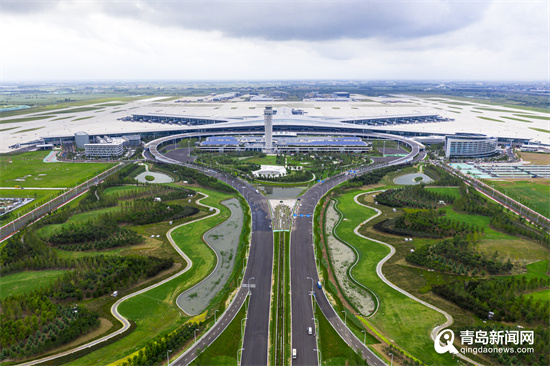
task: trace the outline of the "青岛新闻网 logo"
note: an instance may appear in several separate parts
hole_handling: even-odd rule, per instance
[[[455,336],[453,331],[450,329],[444,329],[438,333],[434,340],[434,348],[437,353],[442,354],[448,352],[452,354],[459,354],[458,350],[455,348],[453,344]]]

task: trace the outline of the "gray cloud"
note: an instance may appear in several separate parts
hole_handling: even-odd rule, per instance
[[[378,37],[389,39],[407,39],[442,34],[466,27],[482,18],[490,0],[482,0],[471,2],[442,0],[424,1],[401,0],[389,1],[372,0],[346,1],[311,1],[229,0],[207,1],[185,0],[147,0],[125,1],[105,1],[94,4],[111,16],[135,19],[161,26],[176,26],[185,29],[205,31],[218,31],[226,36],[279,41],[295,40],[310,41],[319,41],[343,39],[360,39]],[[5,0],[4,11],[21,13],[54,10],[57,5],[64,2],[74,4],[79,1],[29,1],[23,0],[15,1]]]
[[[445,33],[456,30],[471,24],[482,18],[489,1],[468,2],[436,0],[427,2],[407,1],[370,1],[303,1],[299,2],[249,1],[178,1],[174,2],[150,1],[104,3],[104,11],[121,16],[139,17],[143,21],[205,31],[221,31],[225,36],[253,38],[278,41],[293,40],[320,41],[346,38],[353,39],[380,37],[389,39],[402,38],[414,38]]]

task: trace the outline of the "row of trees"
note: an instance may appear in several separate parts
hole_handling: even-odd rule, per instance
[[[487,216],[491,217],[490,225],[497,230],[513,235],[518,235],[529,238],[550,246],[550,235],[545,230],[536,228],[529,224],[525,223],[524,219],[520,216],[515,216],[505,211],[501,205],[489,202],[483,197],[473,188],[462,184],[460,188],[461,198],[456,200],[454,206],[455,210],[472,214]]]
[[[16,319],[4,319],[4,315],[0,316],[2,323],[0,330],[0,360],[26,356],[42,353],[57,346],[65,344],[97,327],[99,323],[98,315],[80,306],[73,306],[54,304],[44,295],[36,295],[26,299],[42,307],[26,307],[27,315]]]
[[[173,221],[193,215],[197,213],[199,209],[195,207],[172,204],[169,205],[163,202],[155,202],[153,198],[139,199],[123,203],[120,210],[102,214],[102,220],[118,223],[129,223],[135,225],[144,225],[171,220]]]
[[[194,337],[194,333],[196,329],[202,330],[205,323],[201,322],[199,323],[187,323],[183,325],[175,331],[163,336],[158,336],[148,341],[144,348],[139,351],[138,354],[130,358],[122,363],[122,366],[137,366],[154,365],[162,363],[165,359],[167,351],[181,348],[183,345]]]
[[[202,186],[207,188],[211,188],[222,192],[233,193],[235,190],[230,186],[221,182],[214,177],[210,177],[197,171],[197,170],[178,165],[173,165],[171,164],[166,166],[172,171],[178,175],[179,180],[186,181],[190,183],[197,183]]]
[[[433,292],[465,309],[472,311],[480,318],[487,319],[489,310],[494,313],[493,319],[497,321],[514,322],[521,320],[530,323],[547,322],[550,316],[550,309],[547,302],[540,299],[534,301],[531,296],[522,296],[527,292],[550,287],[550,278],[534,278],[528,279],[524,277],[497,278],[486,280],[457,281],[452,283],[433,286]]]
[[[435,165],[426,165],[423,170],[425,174],[429,175],[434,181],[428,184],[434,186],[459,186],[462,184],[462,180],[458,177],[449,173],[442,168]]]
[[[427,211],[419,211],[405,214],[396,218],[391,219],[387,219],[374,225],[375,229],[392,234],[436,238],[453,237],[457,235],[462,236],[470,235],[476,239],[480,237],[483,229],[474,225],[456,221],[443,217],[438,216],[445,210],[429,210]]]
[[[441,206],[438,202],[442,201],[446,204],[453,203],[455,200],[453,196],[432,191],[433,190],[425,189],[425,184],[419,184],[421,185],[409,186],[404,188],[388,190],[377,195],[376,200],[380,203],[390,207],[412,207],[426,209],[434,209]]]
[[[498,259],[498,252],[494,253],[491,258],[479,253],[474,250],[474,242],[466,240],[462,237],[455,236],[452,240],[442,241],[436,244],[421,247],[406,256],[406,260],[412,263],[440,271],[446,271],[466,275],[470,274],[475,275],[479,272],[483,273],[486,271],[491,274],[509,273],[514,267],[509,259],[505,262]]]
[[[376,184],[381,181],[384,176],[391,172],[396,171],[410,165],[411,164],[401,165],[391,166],[375,170],[352,178],[346,183],[346,187],[352,188],[355,187],[360,187],[364,185]]]

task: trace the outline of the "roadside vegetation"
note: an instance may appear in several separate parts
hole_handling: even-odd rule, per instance
[[[352,232],[357,226],[362,235],[389,243],[396,248],[396,252],[384,265],[382,270],[388,280],[416,296],[450,313],[456,321],[452,327],[456,334],[462,329],[513,329],[507,324],[515,322],[544,335],[548,326],[548,303],[544,300],[549,287],[548,261],[540,261],[548,258],[548,234],[487,200],[470,187],[466,187],[437,167],[425,165],[423,171],[435,180],[432,184],[401,188],[396,188],[389,176],[408,173],[408,168],[385,172],[389,177],[362,176],[333,190],[338,200],[337,206],[344,216],[335,230],[339,237],[352,244],[359,254],[359,259],[349,275],[372,290],[380,300],[379,310],[372,317],[358,316],[348,304],[348,325],[353,314],[387,346],[375,345],[371,346],[389,360],[390,352],[404,364],[452,364],[451,359],[435,353],[429,334],[434,325],[444,322],[443,316],[391,289],[379,279],[375,272],[376,265],[390,250],[385,246],[359,237]],[[547,364],[548,344],[546,339],[537,343],[535,354],[512,357],[496,354],[477,359],[485,363],[514,364],[520,360],[529,364]],[[335,309],[345,305],[345,294],[340,286],[332,281],[325,253],[320,269],[327,282],[325,288],[331,295]],[[352,199],[362,192],[348,187],[362,187],[364,193],[374,189],[386,189],[386,192],[358,196],[359,202],[381,209],[382,215],[361,226],[361,222],[374,214],[370,209],[356,204]],[[489,310],[495,313],[493,320],[488,320]]]
[[[186,187],[177,184],[159,185],[136,184],[133,179],[137,166],[128,166],[94,187],[79,199],[47,216],[9,240],[0,251],[0,270],[4,282],[1,289],[10,295],[1,298],[2,322],[0,357],[5,360],[22,360],[55,349],[97,329],[100,323],[116,324],[103,330],[111,332],[121,327],[108,310],[117,298],[110,295],[115,291],[122,296],[168,276],[185,267],[187,263],[171,248],[164,235],[171,226],[211,214],[207,209],[194,202],[203,195]],[[221,214],[195,224],[182,227],[185,231],[175,231],[174,238],[193,262],[193,267],[177,279],[122,304],[119,311],[134,322],[129,334],[97,352],[80,352],[77,357],[64,358],[78,364],[93,364],[116,361],[123,352],[139,352],[125,361],[129,364],[148,364],[164,352],[157,351],[160,344],[176,349],[188,342],[189,317],[179,313],[174,301],[179,293],[202,280],[215,265],[215,257],[196,232],[204,232],[229,217],[229,210],[219,203],[231,196],[226,193],[207,191],[210,196],[204,203],[220,207]],[[212,323],[213,309],[223,312],[228,296],[236,284],[236,275],[242,268],[242,258],[249,231],[250,221],[247,213],[239,247],[235,268],[226,285],[193,328],[203,329]],[[58,274],[48,281],[40,281],[38,285],[21,289],[15,276],[31,279],[35,269],[51,273],[53,268]],[[222,185],[196,173],[193,179],[229,192],[228,186]]]

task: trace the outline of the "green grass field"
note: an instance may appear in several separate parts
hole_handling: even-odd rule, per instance
[[[525,200],[528,204],[531,207],[536,211],[547,217],[550,217],[550,180],[534,179],[536,180],[497,181],[491,181],[490,184],[500,188],[499,190],[508,192],[513,194],[512,198],[517,199],[518,197],[522,200]]]
[[[237,351],[241,348],[242,342],[241,331],[241,322],[246,316],[245,307],[244,303],[240,310],[235,317],[219,337],[196,358],[190,365],[197,366],[205,365],[214,366],[224,366],[237,364]],[[241,356],[239,352],[239,361]]]
[[[249,158],[245,159],[242,160],[243,163],[252,163],[262,165],[279,165],[277,164],[276,163],[276,156],[274,155],[268,155],[262,158],[258,157]]]
[[[530,297],[533,301],[537,302],[536,301],[540,300],[544,302],[550,302],[550,289],[545,289],[547,290],[543,290],[531,293],[524,295],[523,296],[527,298]]]
[[[130,299],[119,306],[119,312],[126,317],[135,321],[137,327],[131,334],[116,342],[71,363],[69,365],[80,365],[107,364],[118,360],[142,348],[149,339],[160,334],[165,334],[172,331],[189,319],[181,311],[175,303],[177,296],[182,292],[199,282],[211,272],[215,265],[216,257],[214,253],[202,240],[202,236],[206,231],[227,219],[230,214],[230,210],[219,203],[233,195],[201,189],[210,196],[200,202],[221,209],[220,214],[182,227],[174,231],[172,236],[177,244],[192,261],[193,265],[187,272],[173,280],[151,290]]]
[[[64,188],[73,186],[78,182],[88,179],[114,165],[107,163],[44,163],[42,159],[50,153],[47,151],[38,151],[36,152],[28,152],[17,154],[8,154],[0,155],[0,168],[3,172],[0,176],[0,186],[5,187],[14,187],[18,185],[22,187],[36,187],[40,188],[47,187],[57,187]],[[15,181],[20,178],[26,181]]]
[[[48,270],[44,271],[25,271],[0,277],[0,301],[10,296],[26,293],[45,287],[52,283],[58,278],[68,271],[65,270]]]
[[[430,333],[436,323],[442,324],[445,320],[443,315],[409,298],[386,285],[376,274],[376,264],[391,251],[386,246],[356,236],[353,231],[361,222],[374,214],[373,210],[356,204],[352,198],[362,191],[352,190],[339,197],[338,209],[343,213],[344,218],[336,230],[338,235],[357,249],[360,257],[358,264],[353,268],[352,274],[358,281],[373,290],[380,299],[380,307],[377,313],[367,320],[386,338],[393,340],[394,344],[406,349],[410,354],[428,364],[444,365],[453,363],[451,357],[437,354],[434,350],[432,341],[430,337]]]

